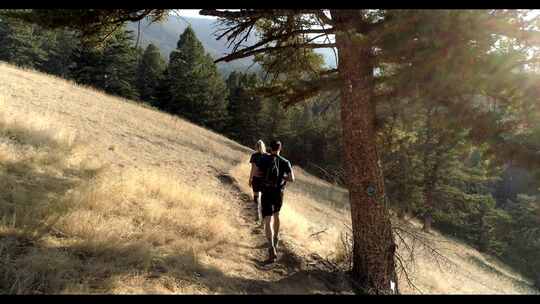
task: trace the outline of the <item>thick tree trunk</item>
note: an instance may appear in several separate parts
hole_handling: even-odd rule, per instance
[[[389,213],[386,207],[384,197],[385,193],[382,172],[376,145],[375,122],[375,105],[373,99],[374,81],[372,60],[372,48],[367,42],[359,39],[359,35],[346,31],[350,29],[358,30],[358,24],[361,18],[357,10],[338,10],[330,12],[337,28],[336,41],[339,57],[339,72],[342,79],[341,96],[341,115],[343,130],[343,136],[346,177],[349,190],[353,233],[353,276],[361,288],[370,293],[389,293],[391,286],[391,280],[397,286],[394,255],[396,247],[393,236]]]
[[[438,181],[438,177],[440,165],[443,161],[443,150],[439,148],[432,157],[433,157],[433,161],[429,161],[429,149],[426,149],[424,156],[424,163],[427,167],[425,171],[424,180],[424,187],[423,191],[424,201],[424,206],[426,210],[424,216],[424,220],[423,231],[429,233],[431,230],[433,219],[434,202],[434,198],[433,198],[436,185]],[[433,163],[433,166],[430,166],[430,163]],[[438,144],[441,144],[440,140]]]
[[[423,231],[426,232],[431,232],[432,220],[433,198],[433,181],[426,181],[423,196],[424,194],[424,203],[426,210],[423,220]]]
[[[433,217],[432,219],[431,211],[428,211],[424,216],[423,228],[422,229],[424,232],[428,233],[431,231],[432,221]]]

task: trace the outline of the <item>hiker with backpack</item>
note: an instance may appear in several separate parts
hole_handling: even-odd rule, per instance
[[[262,156],[267,154],[265,145],[262,140],[258,140],[256,144],[256,152],[251,155],[250,159],[251,169],[249,179],[249,185],[253,191],[253,200],[257,207],[258,213],[258,223],[263,224],[262,210],[261,203],[261,195],[263,176],[263,172],[259,167],[259,163]]]
[[[277,257],[277,249],[279,241],[279,229],[280,225],[279,212],[283,203],[284,192],[287,181],[294,182],[295,178],[292,169],[291,163],[286,159],[280,155],[282,145],[280,141],[273,141],[270,146],[270,154],[263,155],[260,160],[259,165],[263,172],[262,194],[261,198],[262,212],[265,228],[266,236],[269,243],[269,262],[274,262]]]

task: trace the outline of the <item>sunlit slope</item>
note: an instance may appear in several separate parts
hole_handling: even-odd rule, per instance
[[[349,285],[338,277],[322,275],[315,270],[313,254],[330,261],[340,255],[340,233],[350,226],[346,191],[322,181],[295,167],[299,180],[288,188],[282,213],[284,247],[282,260],[275,268],[267,269],[257,266],[266,256],[262,230],[255,223],[255,212],[247,194],[248,158],[251,150],[225,137],[164,113],[47,75],[0,63],[0,264],[6,275],[0,279],[0,293],[320,293],[351,292]],[[440,265],[427,252],[420,250],[409,271],[416,286],[425,293],[532,293],[531,284],[507,267],[463,244],[435,233],[427,236],[449,260]],[[416,293],[402,278],[400,285],[403,292]],[[420,231],[414,221],[402,225],[413,231]]]

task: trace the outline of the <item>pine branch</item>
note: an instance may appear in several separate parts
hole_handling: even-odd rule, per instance
[[[216,63],[222,61],[228,62],[236,59],[248,57],[256,54],[281,50],[288,48],[334,48],[336,44],[330,43],[310,43],[317,39],[326,35],[334,33],[334,28],[329,28],[315,29],[310,27],[297,29],[294,28],[293,19],[287,19],[289,23],[285,26],[276,34],[272,34],[253,45],[246,47],[240,49],[242,42],[247,40],[257,22],[265,18],[270,19],[274,19],[279,16],[289,16],[301,14],[315,14],[322,11],[318,10],[251,10],[229,11],[222,11],[214,9],[200,10],[200,15],[209,15],[227,19],[224,23],[228,25],[225,31],[217,35],[217,41],[227,36],[228,46],[233,49],[231,54],[217,59]],[[310,34],[320,34],[314,37],[309,38],[303,43],[286,43],[291,38],[299,35],[306,36]],[[274,46],[260,48],[260,47],[274,43]]]
[[[308,80],[302,80],[286,86],[276,85],[278,86],[264,87],[255,90],[260,94],[266,97],[276,96],[280,98],[285,108],[296,103],[316,96],[324,91],[333,91],[339,88],[340,83],[339,78],[335,75],[331,74],[330,76],[322,77],[318,79]]]
[[[330,25],[334,25],[334,23],[332,19],[327,16],[326,15],[323,10],[317,10],[315,13],[316,16],[321,22],[322,23]]]
[[[239,51],[220,58],[214,61],[216,63],[223,61],[228,62],[237,59],[248,57],[256,54],[272,52],[293,48],[308,48],[312,49],[323,48],[332,48],[336,47],[336,43],[313,43],[311,44],[294,44],[281,46],[271,47],[262,48],[251,51],[245,52],[242,50]]]

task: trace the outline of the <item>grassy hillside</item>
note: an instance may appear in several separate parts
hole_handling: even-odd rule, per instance
[[[340,235],[350,223],[347,205],[347,192],[307,174],[295,166],[299,180],[288,189],[282,213],[283,249],[277,264],[270,268],[260,265],[266,256],[262,229],[255,223],[256,211],[249,197],[247,183],[249,149],[219,135],[175,117],[50,76],[0,63],[0,262],[3,273],[0,277],[0,293],[193,293],[197,294],[230,293],[353,293],[344,273],[335,272],[326,262],[344,258]],[[413,282],[423,293],[534,293],[530,283],[507,267],[463,244],[439,234],[422,235],[417,222],[412,220],[398,225],[420,234],[445,255],[446,259],[437,259],[420,247],[409,268]],[[417,293],[402,277],[400,283],[403,293]],[[406,246],[401,243],[398,249],[403,252]]]

